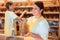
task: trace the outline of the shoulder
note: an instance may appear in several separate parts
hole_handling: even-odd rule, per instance
[[[44,18],[42,18],[40,22],[40,23],[44,24],[48,24],[47,20]]]
[[[49,28],[49,25],[46,19],[42,18],[40,22],[39,23],[40,26],[43,26]]]

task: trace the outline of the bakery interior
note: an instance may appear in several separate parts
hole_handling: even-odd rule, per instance
[[[44,13],[43,14],[44,18],[48,21],[50,28],[49,34],[48,34],[49,36],[48,36],[48,40],[60,40],[60,0],[0,0],[0,40],[5,40],[5,36],[4,36],[4,22],[5,22],[5,12],[7,10],[5,6],[6,2],[11,1],[13,2],[13,6],[15,10],[13,11],[16,12],[17,10],[20,10],[20,13],[15,13],[17,16],[20,16],[23,11],[26,10],[27,11],[26,14],[24,14],[24,16],[23,16],[22,20],[23,19],[24,24],[27,21],[26,18],[31,17],[31,16],[34,16],[32,15],[32,12],[31,12],[33,8],[34,2],[36,2],[36,1],[42,1],[44,3]],[[24,32],[26,31],[27,32],[28,29],[26,29],[26,27],[20,27],[20,25],[18,25],[18,22],[16,21],[16,24],[17,26],[16,26],[16,29],[17,29],[17,35],[16,38],[11,38],[7,40],[25,40],[23,37],[20,37],[24,35],[24,33],[22,33],[23,30]],[[24,29],[21,28],[25,28],[26,30],[24,31]]]

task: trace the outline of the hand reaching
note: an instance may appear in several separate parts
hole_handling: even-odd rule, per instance
[[[23,12],[22,13],[23,15],[28,11],[26,10]]]
[[[22,18],[27,11],[25,10],[20,16],[20,20]]]

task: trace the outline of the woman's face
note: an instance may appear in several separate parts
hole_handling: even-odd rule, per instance
[[[12,4],[11,6],[10,4],[9,9],[12,10],[14,9]]]
[[[38,6],[34,5],[32,12],[34,16],[40,16],[42,11],[41,9],[40,11],[40,8]]]

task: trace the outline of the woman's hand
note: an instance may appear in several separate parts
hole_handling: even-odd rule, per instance
[[[27,37],[31,35],[31,34],[32,33],[28,33],[23,36]]]
[[[27,37],[30,36],[36,39],[37,40],[43,40],[39,35],[32,33],[27,33],[27,34],[23,36]]]
[[[24,15],[25,13],[26,15],[27,10],[26,10],[23,12],[22,13],[19,18],[21,19]]]

